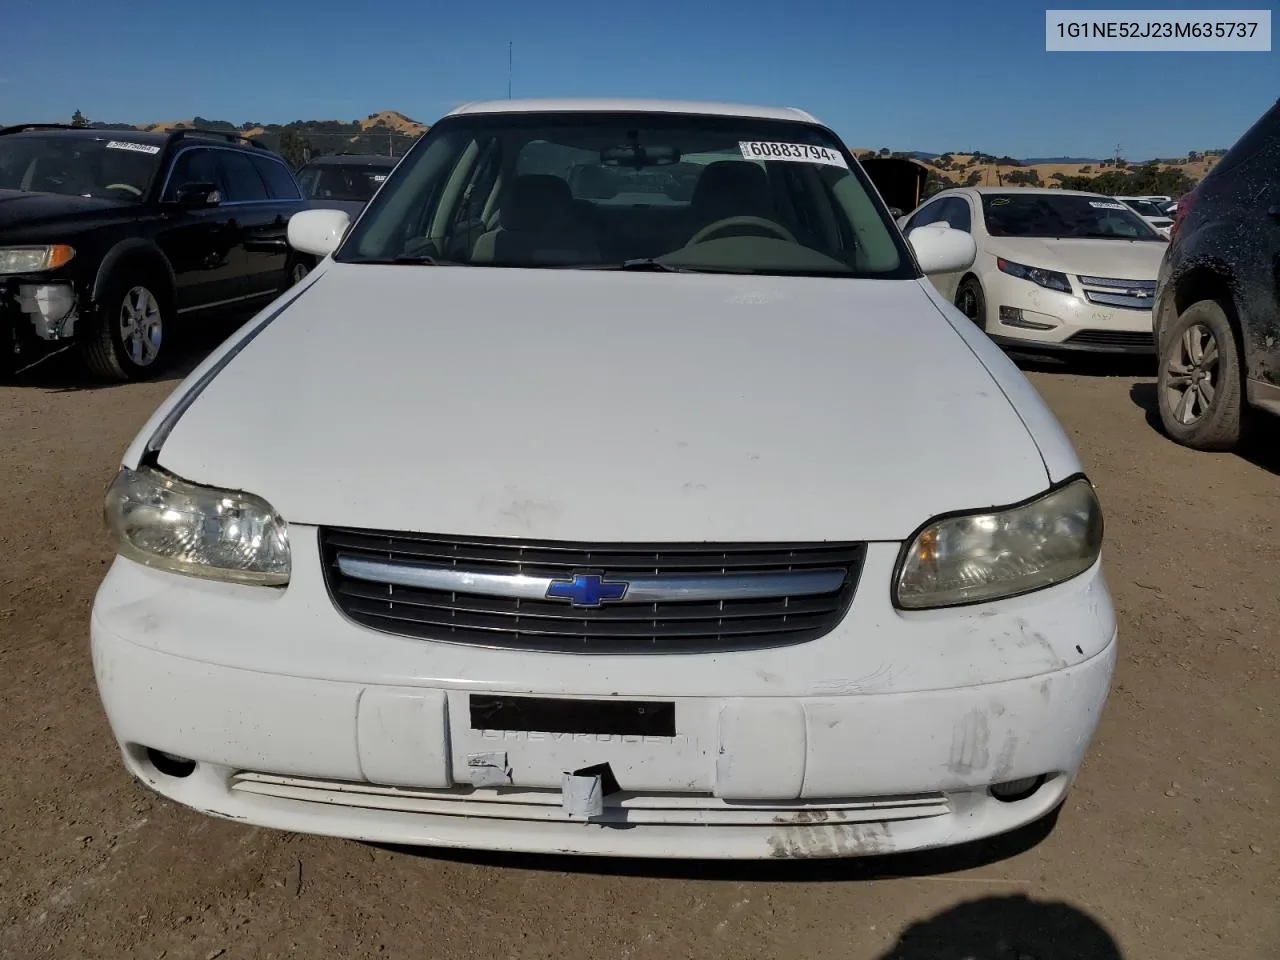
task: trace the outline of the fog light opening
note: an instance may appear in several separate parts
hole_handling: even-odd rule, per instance
[[[148,747],[146,751],[147,759],[155,769],[164,775],[180,779],[189,776],[194,770],[196,766],[196,761],[190,759],[156,750]]]
[[[1048,330],[1053,329],[1053,325],[1025,319],[1020,308],[1001,305],[999,309],[999,320],[1001,324],[1016,327],[1033,330]]]
[[[1029,798],[1038,791],[1048,778],[1046,774],[1033,777],[1028,777],[991,785],[988,790],[994,798],[1002,802],[1015,802]]]

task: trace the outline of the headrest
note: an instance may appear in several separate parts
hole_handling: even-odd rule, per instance
[[[502,213],[502,224],[504,229],[516,231],[537,231],[562,220],[572,212],[572,195],[566,181],[553,175],[539,174],[516,176]]]
[[[772,210],[769,185],[763,168],[753,162],[739,160],[735,161],[717,161],[707,166],[699,178],[692,197],[692,209],[699,218],[710,220],[717,220],[733,216],[767,216]]]

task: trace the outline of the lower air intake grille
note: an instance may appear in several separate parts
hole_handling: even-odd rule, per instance
[[[1066,342],[1072,344],[1087,345],[1102,348],[1112,348],[1118,350],[1139,350],[1154,351],[1154,340],[1152,332],[1115,331],[1111,330],[1084,330],[1073,335]]]
[[[434,640],[525,649],[588,653],[701,652],[793,644],[814,639],[832,630],[844,615],[855,591],[866,551],[863,543],[629,543],[589,544],[323,528],[319,535],[326,584],[337,607],[355,622],[380,631]]]

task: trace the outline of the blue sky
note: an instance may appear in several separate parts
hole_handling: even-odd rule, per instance
[[[925,0],[868,4],[837,0],[651,0],[640,3],[556,0],[448,4],[403,0],[231,0],[196,5],[185,0],[7,0],[0,77],[0,122],[65,120],[77,108],[94,120],[144,122],[201,116],[240,123],[359,117],[389,108],[430,123],[458,102],[507,95],[507,40],[513,40],[515,96],[642,96],[729,100],[803,106],[834,127],[851,146],[936,151],[973,149],[1016,156],[1109,155],[1118,142],[1130,160],[1230,145],[1280,94],[1280,52],[1266,53],[1046,53],[1044,49],[1044,5],[1017,0]]]

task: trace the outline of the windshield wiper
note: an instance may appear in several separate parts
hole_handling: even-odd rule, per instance
[[[636,258],[614,263],[598,263],[575,265],[569,265],[567,269],[649,272],[688,272],[688,268],[681,267],[664,263],[654,258]]]
[[[665,263],[656,258],[637,258],[614,263],[568,265],[567,269],[599,270],[637,272],[709,273],[721,273],[751,275],[759,272],[750,268],[713,265],[701,265],[695,266]]]
[[[404,254],[390,258],[375,258],[361,259],[353,262],[362,264],[385,265],[433,265],[456,266],[469,266],[470,264],[441,259],[425,253],[423,254]]]

